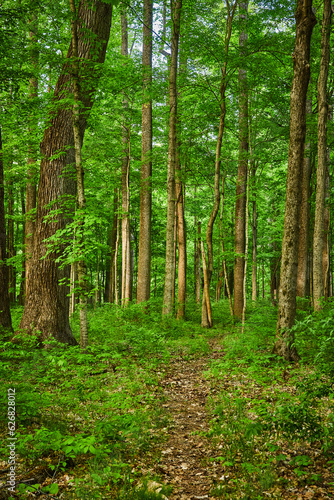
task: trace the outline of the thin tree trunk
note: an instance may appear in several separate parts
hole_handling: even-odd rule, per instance
[[[332,13],[330,0],[324,0],[321,43],[321,54],[320,69],[318,81],[318,160],[316,184],[316,197],[315,216],[313,240],[313,302],[315,311],[319,311],[322,307],[321,300],[324,295],[323,262],[324,240],[325,191],[327,166],[327,127],[328,113],[327,90],[327,85],[330,55],[330,35],[331,17]]]
[[[178,256],[178,294],[177,319],[184,319],[185,315],[186,289],[186,275],[187,265],[186,242],[186,232],[184,214],[183,182],[181,180],[181,172],[179,155],[177,152],[176,173],[176,199],[177,221]]]
[[[6,262],[7,258],[6,237],[5,209],[4,200],[4,174],[3,161],[2,142],[1,127],[0,129],[0,291],[1,289],[0,298],[0,333],[3,333],[7,331],[12,331],[11,315],[10,308],[10,303],[8,290],[9,286],[9,276],[8,267]]]
[[[246,189],[248,165],[248,101],[247,78],[247,71],[242,65],[239,69],[239,161],[237,179],[236,195],[235,218],[235,252],[234,291],[234,315],[241,320],[244,300],[243,295],[245,241],[245,231]],[[245,52],[248,36],[246,31],[246,27],[248,12],[248,1],[239,3],[240,26],[241,30],[239,38],[239,47],[241,56],[245,61]]]
[[[117,306],[119,304],[118,283],[118,276],[117,261],[118,257],[119,241],[120,236],[118,215],[117,214],[116,223],[116,241],[115,245],[114,266],[114,301]]]
[[[220,201],[220,179],[221,153],[222,143],[225,125],[226,109],[227,68],[229,47],[232,31],[232,23],[237,3],[236,1],[231,9],[227,1],[227,20],[225,34],[224,47],[225,55],[221,78],[220,91],[220,120],[216,146],[215,159],[214,193],[214,204],[208,222],[206,234],[208,264],[207,269],[207,279],[209,290],[213,271],[213,246],[212,242],[213,228],[219,209]],[[205,328],[212,326],[212,321],[209,320],[207,300],[202,300],[202,317],[201,326]],[[210,295],[206,298],[210,301]]]
[[[8,184],[8,225],[7,248],[7,254],[9,259],[13,259],[16,255],[16,251],[14,241],[14,202],[13,183],[12,179],[9,179]],[[9,271],[9,293],[10,303],[14,304],[16,300],[16,270],[15,265],[11,263],[8,267]]]
[[[201,250],[200,246],[201,236],[201,223],[199,220],[197,223],[197,219],[195,216],[195,228],[197,228],[197,236],[194,242],[194,258],[195,264],[194,268],[195,290],[195,299],[197,304],[201,304]]]
[[[247,265],[248,259],[248,243],[249,239],[248,235],[249,217],[249,212],[248,214],[249,206],[249,176],[247,175],[246,198],[246,210],[245,233],[245,265],[244,269],[243,290],[243,297],[244,303],[243,301],[242,322],[242,334],[244,331],[245,324],[246,308],[247,304],[246,289]]]
[[[330,190],[329,187],[330,178],[329,175],[329,170],[330,158],[328,153],[327,158],[327,165],[325,177],[325,197],[324,220],[323,247],[323,256],[322,260],[323,268],[324,297],[325,300],[327,300],[329,295],[329,240],[330,220],[329,197]]]
[[[128,115],[129,102],[125,93],[123,93],[123,108],[122,141],[123,146],[122,157],[121,177],[122,193],[122,275],[121,304],[125,307],[130,299],[131,262],[130,249],[130,216],[129,212],[130,206],[129,178],[130,172],[130,132],[131,126]],[[121,28],[122,38],[121,53],[126,59],[128,56],[128,26],[126,9],[121,14]]]
[[[290,130],[287,181],[282,255],[281,274],[279,293],[279,303],[276,340],[274,347],[274,352],[289,361],[298,361],[298,356],[294,342],[294,334],[291,328],[294,324],[296,308],[296,294],[299,238],[299,219],[300,213],[302,168],[304,153],[306,125],[306,97],[310,74],[310,44],[313,27],[316,22],[315,16],[312,11],[312,0],[298,0],[295,16],[296,20],[296,30],[295,49],[293,55],[293,66],[294,70],[290,101]]]
[[[142,124],[141,180],[140,203],[139,253],[138,262],[137,302],[149,301],[150,296],[151,270],[151,236],[152,190],[152,101],[151,93],[152,79],[152,37],[151,33],[152,25],[152,0],[144,0],[144,8],[143,15],[144,19],[143,30],[143,51],[142,55],[143,75],[143,87]]]
[[[77,23],[77,14],[75,4],[75,0],[69,0],[72,15],[71,22],[72,44],[73,55],[72,74],[74,105],[73,103],[73,129],[75,157],[77,192],[77,206],[78,210],[76,215],[78,225],[76,235],[76,240],[78,251],[77,260],[78,285],[80,316],[80,344],[81,348],[86,348],[88,341],[87,301],[87,270],[85,256],[85,240],[84,233],[86,204],[84,184],[84,172],[82,162],[81,146],[82,142],[80,127],[80,111],[81,101],[80,97],[79,74],[78,42]]]
[[[36,197],[37,193],[36,189],[37,165],[37,153],[32,140],[28,145],[28,166],[26,190],[26,205],[25,228],[25,295],[26,293],[26,285],[28,282],[30,270],[30,262],[33,250],[34,216],[33,212],[36,207]],[[39,59],[39,55],[37,47],[38,18],[36,12],[32,12],[29,24],[30,63],[32,67],[33,75],[29,80],[29,98],[32,105],[38,96],[38,80],[37,75]],[[29,138],[33,136],[36,125],[35,121],[32,115],[28,118],[28,134]]]
[[[73,55],[72,42],[67,55],[67,60],[63,67],[55,89],[54,98],[55,107],[51,110],[48,120],[49,126],[45,131],[41,146],[41,154],[42,158],[38,191],[37,209],[30,274],[27,280],[27,292],[25,306],[20,328],[29,332],[40,332],[40,339],[47,339],[50,335],[63,342],[73,344],[77,343],[71,331],[69,323],[69,311],[68,284],[58,284],[61,279],[69,280],[69,265],[62,269],[57,259],[63,255],[62,248],[52,251],[46,256],[48,245],[44,242],[58,230],[65,227],[68,220],[69,201],[73,199],[75,192],[75,183],[72,175],[63,175],[67,172],[73,174],[70,166],[75,164],[72,110],[66,105],[61,105],[73,91],[70,76],[70,59]],[[78,9],[78,22],[80,26],[78,34],[78,57],[86,62],[82,69],[85,85],[81,90],[81,101],[84,105],[80,115],[80,135],[82,141],[88,116],[93,103],[93,97],[96,87],[98,66],[96,64],[104,61],[111,23],[112,6],[97,0],[89,4],[85,0],[81,0]],[[45,217],[50,214],[50,203],[53,210],[57,209],[57,215],[52,216],[51,222],[45,224]],[[93,36],[86,36],[89,31]]]
[[[115,257],[116,245],[118,213],[118,189],[114,187],[113,208],[113,218],[112,227],[110,232],[110,236],[108,240],[109,251],[109,255],[106,264],[108,266],[106,278],[105,289],[105,297],[103,301],[113,303],[115,299]]]
[[[205,301],[206,306],[205,306],[207,326],[209,328],[213,327],[212,326],[212,317],[209,287],[208,270],[206,262],[206,258],[203,241],[201,241],[201,247],[202,261],[204,281],[203,299],[203,303]],[[202,314],[203,312],[203,308],[202,308]],[[203,318],[202,316],[202,320],[203,322]]]
[[[168,315],[172,313],[173,309],[174,268],[174,236],[175,214],[175,167],[176,159],[177,137],[176,123],[177,121],[177,65],[179,44],[180,26],[182,4],[182,0],[171,0],[172,29],[171,52],[169,78],[169,123],[168,146],[167,196],[167,215],[166,238],[166,253],[165,276],[165,281],[163,303],[163,315]]]
[[[297,286],[297,296],[302,297],[306,296],[307,283],[308,265],[309,240],[310,220],[310,193],[311,167],[310,147],[311,149],[310,139],[307,139],[305,146],[305,154],[302,171],[302,192],[301,197],[300,220],[299,238],[298,261]],[[312,114],[312,100],[307,98],[306,105],[306,114],[311,117]]]
[[[252,194],[252,247],[252,300],[254,303],[257,299],[257,289],[258,291],[257,282],[257,211],[256,188],[256,174],[257,166],[254,162],[250,171],[251,178]]]

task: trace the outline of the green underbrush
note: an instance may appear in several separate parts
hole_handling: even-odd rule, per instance
[[[162,439],[160,429],[168,425],[169,417],[162,408],[163,396],[159,383],[173,357],[188,359],[200,356],[210,350],[198,322],[178,321],[172,318],[161,319],[161,305],[152,299],[148,308],[134,304],[126,308],[119,308],[108,304],[89,311],[89,345],[84,352],[79,348],[48,341],[46,348],[39,348],[35,337],[22,337],[20,341],[3,343],[1,349],[0,377],[2,384],[0,400],[2,409],[0,422],[4,439],[1,448],[2,457],[7,457],[7,392],[9,388],[15,389],[16,452],[18,456],[16,473],[20,498],[25,498],[29,491],[33,494],[41,491],[48,495],[63,494],[63,498],[102,498],[161,499],[168,489],[164,486],[159,492],[149,490],[147,485],[151,479],[149,473],[142,470],[143,463],[155,460],[157,443]],[[71,321],[74,334],[79,340],[79,318],[76,312]],[[13,310],[14,327],[18,327],[22,308]],[[200,312],[194,304],[191,311],[192,317],[199,318]],[[26,472],[37,468],[39,472],[27,476]]]
[[[300,498],[300,490],[315,492],[322,498],[332,498],[334,494],[333,469],[334,449],[333,388],[332,356],[332,313],[330,306],[320,315],[311,315],[306,311],[299,311],[295,329],[296,345],[301,357],[299,365],[292,365],[272,354],[277,316],[277,311],[265,303],[249,309],[247,324],[243,335],[237,327],[224,337],[225,357],[213,362],[207,374],[213,386],[220,389],[218,393],[209,403],[212,418],[209,435],[217,444],[217,455],[211,459],[222,464],[224,473],[212,491],[213,496],[229,499]]]

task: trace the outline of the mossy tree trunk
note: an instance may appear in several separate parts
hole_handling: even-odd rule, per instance
[[[289,361],[298,361],[298,354],[294,344],[294,335],[291,329],[295,321],[299,233],[299,224],[301,192],[302,169],[304,153],[306,126],[306,101],[307,91],[310,75],[310,44],[313,27],[316,23],[316,19],[312,9],[312,0],[298,0],[295,14],[296,24],[296,30],[295,47],[293,55],[293,77],[290,101],[290,129],[285,211],[281,266],[281,272],[279,292],[279,303],[276,339],[273,351]]]

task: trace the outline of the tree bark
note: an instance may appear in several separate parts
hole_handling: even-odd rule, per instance
[[[322,307],[321,300],[324,295],[323,262],[324,238],[325,192],[327,164],[327,126],[328,114],[327,91],[327,85],[330,55],[330,35],[331,17],[332,13],[330,0],[324,0],[321,43],[321,54],[320,69],[318,81],[318,157],[316,188],[316,197],[315,216],[313,240],[313,302],[315,311],[319,311]]]
[[[220,179],[221,153],[222,143],[225,125],[226,108],[227,71],[229,47],[232,31],[232,23],[237,3],[236,1],[231,8],[227,2],[227,19],[224,43],[224,61],[222,71],[220,89],[220,120],[216,146],[215,159],[214,195],[214,204],[209,219],[206,232],[207,254],[208,259],[207,274],[208,289],[210,290],[210,285],[213,272],[213,246],[212,242],[213,228],[218,212],[220,203]],[[207,328],[212,326],[212,319],[209,318],[208,301],[210,302],[210,293],[207,297],[203,296],[202,307],[202,317],[201,326]]]
[[[75,0],[70,0],[70,7],[72,15],[71,22],[72,43],[73,57],[72,69],[73,91],[74,104],[73,105],[73,129],[75,156],[76,177],[77,191],[77,227],[76,242],[78,250],[77,259],[78,288],[79,298],[80,332],[80,345],[82,349],[86,348],[88,341],[87,301],[87,270],[85,256],[85,241],[84,232],[86,204],[84,184],[84,172],[82,162],[82,157],[81,146],[82,142],[80,126],[80,108],[82,104],[80,96],[79,73],[78,43],[77,20],[77,16]]]
[[[8,182],[8,222],[7,245],[7,251],[8,259],[12,259],[16,256],[16,251],[14,241],[14,203],[13,182],[11,177]],[[15,304],[16,300],[16,269],[13,263],[10,263],[8,267],[9,273],[9,298],[11,304]]]
[[[316,18],[312,11],[312,0],[298,0],[295,14],[296,24],[296,30],[295,47],[293,55],[293,77],[290,101],[290,130],[288,164],[285,211],[281,266],[281,274],[279,292],[279,304],[276,337],[274,352],[289,361],[298,361],[298,354],[294,345],[294,334],[291,330],[295,320],[299,233],[300,200],[302,172],[302,168],[304,153],[306,125],[306,97],[310,74],[310,44],[313,27],[316,23]]]
[[[186,289],[186,275],[187,265],[186,242],[186,233],[184,213],[183,184],[181,180],[181,172],[179,154],[177,154],[176,171],[176,199],[177,221],[178,258],[178,294],[177,319],[184,319],[185,315]]]
[[[257,165],[254,163],[251,168],[250,174],[251,176],[252,198],[252,225],[251,223],[252,231],[252,300],[254,303],[257,299],[258,292],[257,294],[257,285],[257,212],[256,189],[256,175]]]
[[[137,300],[138,303],[149,300],[150,296],[151,270],[151,224],[152,202],[152,99],[151,95],[152,77],[152,37],[151,33],[152,25],[152,0],[144,0],[144,8],[143,15],[144,19],[143,30],[143,51],[142,55],[143,75],[143,89],[142,122],[141,182],[140,201],[140,216],[139,239],[138,273]]]
[[[73,344],[77,343],[70,329],[69,318],[68,284],[58,284],[61,279],[69,280],[69,265],[62,269],[56,259],[62,255],[62,247],[58,250],[51,249],[50,253],[46,255],[48,244],[44,241],[54,235],[58,229],[64,228],[71,213],[69,202],[73,205],[73,197],[75,193],[75,184],[73,176],[74,150],[72,111],[66,104],[68,94],[73,92],[69,73],[70,65],[69,58],[73,57],[73,48],[71,43],[67,56],[68,60],[63,67],[54,92],[54,107],[49,116],[48,127],[45,131],[41,146],[42,159],[37,199],[37,209],[33,248],[30,270],[30,276],[27,280],[27,293],[25,306],[20,328],[30,333],[39,332],[42,340],[52,336],[62,342]],[[78,14],[79,31],[78,36],[78,57],[86,62],[81,67],[84,84],[81,89],[81,101],[84,105],[80,115],[80,133],[82,141],[89,113],[92,106],[97,77],[96,64],[104,61],[110,30],[112,9],[111,5],[96,1],[92,5],[83,0],[79,3]],[[87,30],[94,35],[88,37]],[[57,215],[50,211],[57,209]],[[93,60],[93,66],[88,63]]]
[[[176,159],[177,137],[176,123],[177,121],[177,67],[179,42],[182,0],[171,0],[172,31],[171,46],[171,52],[169,78],[169,123],[168,146],[167,192],[167,216],[166,239],[166,253],[165,276],[165,281],[163,303],[163,315],[168,315],[172,313],[173,309],[174,271],[175,260],[174,262],[174,240],[175,218],[175,167]]]
[[[310,141],[307,139],[305,146],[305,155],[302,170],[302,192],[301,197],[300,220],[299,238],[298,259],[297,288],[297,296],[302,297],[306,296],[307,287],[308,265],[309,240],[310,220],[310,188],[311,172]],[[307,99],[306,104],[306,114],[310,116],[312,113],[312,103],[311,99]]]
[[[7,331],[12,331],[11,315],[10,308],[10,303],[8,290],[9,288],[9,276],[8,267],[6,262],[7,258],[6,237],[5,207],[4,202],[4,174],[3,161],[2,142],[1,127],[0,129],[0,291],[1,289],[0,298],[0,333],[3,333]]]
[[[197,229],[197,236],[194,241],[194,270],[195,292],[195,300],[197,304],[201,304],[201,250],[200,246],[201,236],[201,222],[197,220],[195,215],[195,229]]]
[[[245,221],[246,199],[246,190],[248,163],[248,102],[247,79],[247,70],[243,67],[239,67],[239,158],[236,193],[235,220],[235,252],[234,289],[234,315],[241,320],[244,300],[243,295],[243,289],[245,258],[244,259],[245,249]],[[245,50],[248,36],[246,31],[246,27],[248,12],[248,1],[239,3],[239,11],[241,32],[239,38],[239,46],[241,58],[245,58]]]
[[[30,270],[30,262],[33,249],[34,221],[35,217],[33,212],[36,207],[37,183],[36,179],[37,175],[37,152],[31,139],[28,145],[28,166],[26,190],[26,205],[25,228],[25,296],[26,294],[26,285],[28,282]],[[29,80],[29,98],[32,104],[38,96],[38,80],[37,75],[39,60],[39,55],[37,47],[36,49],[38,38],[38,18],[36,12],[32,12],[29,26],[30,61],[33,73]],[[28,132],[29,138],[33,135],[36,124],[31,114],[28,124]]]

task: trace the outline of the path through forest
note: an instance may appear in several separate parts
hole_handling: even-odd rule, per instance
[[[164,407],[171,420],[171,424],[168,429],[169,437],[162,450],[161,460],[154,471],[162,478],[165,483],[173,485],[173,493],[169,496],[169,500],[179,500],[208,499],[212,498],[209,494],[215,481],[221,477],[222,471],[220,465],[209,461],[214,455],[211,441],[205,438],[201,433],[209,429],[209,417],[206,407],[208,397],[213,394],[214,390],[210,388],[210,384],[205,378],[203,373],[209,366],[210,360],[219,358],[223,355],[222,348],[216,338],[210,341],[211,352],[199,358],[190,360],[174,360],[161,383],[166,401]]]

